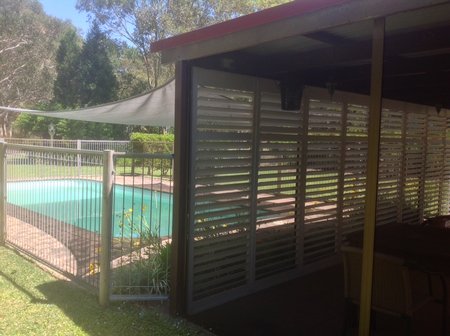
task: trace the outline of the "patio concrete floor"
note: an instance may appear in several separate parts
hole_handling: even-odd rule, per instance
[[[233,301],[189,317],[189,320],[220,336],[270,336],[274,335],[319,336],[328,336],[343,335],[344,309],[344,301],[343,290],[344,286],[342,265],[337,265],[302,277],[275,287]],[[441,335],[441,305],[437,303],[431,303],[416,314],[413,323],[413,336],[425,336]],[[405,335],[405,322],[400,318],[377,314],[375,331],[373,335],[379,336],[398,335]],[[356,329],[346,333],[350,335],[357,335]]]

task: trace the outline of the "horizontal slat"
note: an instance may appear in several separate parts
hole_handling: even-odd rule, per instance
[[[229,132],[217,132],[208,131],[204,131],[196,133],[197,141],[207,140],[208,141],[216,140],[243,141],[247,142],[250,144],[252,138],[252,134],[249,132],[245,133]],[[237,144],[234,145],[237,146]]]

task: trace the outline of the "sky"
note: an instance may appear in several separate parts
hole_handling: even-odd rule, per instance
[[[85,12],[79,12],[75,7],[77,0],[39,0],[42,4],[45,12],[50,15],[64,20],[70,20],[80,31],[80,33],[84,36],[86,35],[89,29],[89,25],[88,18]]]

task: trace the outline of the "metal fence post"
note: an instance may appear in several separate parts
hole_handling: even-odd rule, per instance
[[[80,178],[81,174],[81,155],[79,154],[77,154],[77,161],[78,175]],[[81,150],[82,149],[82,145],[81,140],[77,140],[76,144],[76,148],[77,150]]]
[[[0,245],[5,245],[6,235],[6,185],[7,181],[6,174],[6,144],[3,139],[0,143]]]
[[[111,248],[112,242],[112,206],[114,165],[113,160],[114,151],[108,150],[104,151],[103,170],[103,183],[102,206],[102,217],[101,238],[100,261],[100,271],[99,294],[99,301],[102,306],[106,306],[109,304],[110,298],[111,278],[110,273]]]

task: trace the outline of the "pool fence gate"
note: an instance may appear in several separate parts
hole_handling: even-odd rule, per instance
[[[98,294],[100,303],[105,306],[112,300],[164,300],[168,298],[170,288],[169,279],[169,265],[172,223],[172,172],[173,154],[159,154],[132,153],[124,151],[81,149],[62,147],[0,142],[0,244],[14,248]]]

